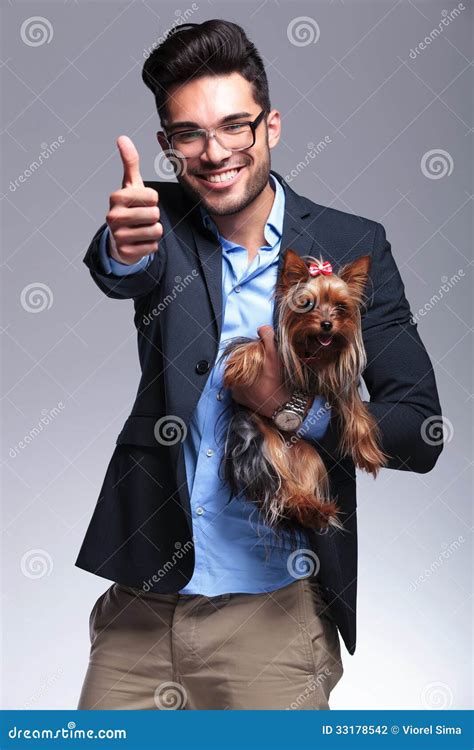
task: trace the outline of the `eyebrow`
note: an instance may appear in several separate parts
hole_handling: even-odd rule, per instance
[[[191,121],[180,121],[171,124],[167,130],[168,134],[169,133],[177,128],[189,127],[195,129],[201,129],[201,127],[198,123]],[[244,111],[224,116],[219,122],[219,124],[224,124],[228,122],[233,120],[238,119],[245,117],[254,117],[251,113]]]

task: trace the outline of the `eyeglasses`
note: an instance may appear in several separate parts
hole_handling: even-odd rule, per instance
[[[179,156],[190,158],[198,156],[205,150],[208,138],[215,137],[217,142],[224,148],[231,151],[240,151],[250,148],[255,144],[256,134],[256,129],[267,112],[263,109],[254,121],[250,121],[231,123],[207,130],[203,128],[178,132],[169,134],[164,129],[165,137],[173,150],[179,152]]]

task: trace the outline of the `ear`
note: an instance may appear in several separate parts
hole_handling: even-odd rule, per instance
[[[358,258],[353,262],[345,266],[339,271],[338,276],[348,285],[351,296],[359,305],[362,302],[364,291],[368,278],[371,260],[370,255],[365,255]]]
[[[165,136],[165,132],[161,130],[156,132],[157,139],[160,145],[163,152],[165,152],[169,151],[170,147],[170,146]]]
[[[308,280],[309,276],[308,267],[304,260],[294,251],[288,248],[285,253],[281,277],[281,286],[284,288],[288,288],[299,282]]]

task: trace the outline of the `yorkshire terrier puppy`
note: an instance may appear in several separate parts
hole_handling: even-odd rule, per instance
[[[356,466],[376,476],[386,458],[379,445],[380,436],[377,424],[359,395],[358,386],[367,360],[362,340],[360,311],[370,266],[370,255],[362,256],[334,273],[329,263],[307,256],[303,259],[291,249],[287,249],[280,279],[275,290],[278,326],[277,345],[281,366],[282,381],[291,391],[297,389],[312,397],[319,394],[329,404],[339,423],[340,456],[350,455]],[[234,401],[233,412],[227,432],[223,461],[224,475],[233,493],[241,492],[260,507],[265,522],[276,530],[296,525],[312,529],[343,528],[339,518],[340,510],[330,496],[328,474],[324,463],[313,443],[298,436],[298,432],[280,431],[271,418],[261,415]],[[224,386],[231,389],[238,386],[250,387],[259,378],[265,357],[263,341],[237,336],[225,348],[221,357],[227,357],[224,368]]]

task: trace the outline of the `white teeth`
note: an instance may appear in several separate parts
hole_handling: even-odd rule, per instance
[[[217,175],[210,175],[203,177],[208,181],[214,183],[224,182],[228,180],[232,179],[238,174],[238,170],[234,169]]]

